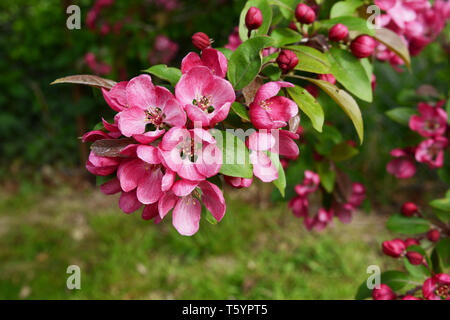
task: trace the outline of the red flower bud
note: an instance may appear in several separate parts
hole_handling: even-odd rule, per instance
[[[250,8],[247,12],[245,19],[245,24],[249,31],[257,29],[261,26],[263,21],[263,17],[261,12],[259,8],[255,7],[250,7]]]
[[[424,258],[423,257],[420,253],[412,251],[408,251],[406,254],[406,256],[409,262],[413,265],[418,265],[422,264]]]
[[[405,247],[408,248],[409,246],[416,245],[420,245],[420,244],[419,240],[412,238],[408,238],[404,240]]]
[[[316,15],[313,9],[305,4],[301,3],[297,5],[295,12],[295,16],[298,22],[299,22],[303,24],[310,24],[314,22],[315,21]]]
[[[317,86],[310,84],[309,84],[305,86],[305,88],[308,92],[309,93],[315,98],[317,98],[318,94],[318,90]]]
[[[351,51],[354,56],[358,58],[365,58],[371,56],[376,46],[376,42],[372,37],[365,35],[361,35],[357,37],[357,38],[353,40],[350,46]]]
[[[293,30],[298,32],[299,31],[297,26],[296,23],[297,22],[291,21],[288,27]]]
[[[435,242],[439,241],[440,237],[440,233],[439,231],[435,229],[431,229],[427,234],[428,241]]]
[[[329,34],[328,36],[331,42],[332,41],[338,42],[343,40],[347,37],[349,32],[347,27],[344,25],[339,23],[335,25],[329,30]]]
[[[385,254],[392,257],[396,258],[398,257],[405,251],[406,247],[403,241],[402,240],[397,238],[390,241],[384,241],[382,244],[382,249]]]
[[[318,77],[318,79],[329,82],[330,83],[334,85],[335,83],[336,85],[336,80],[334,76],[331,74],[319,74]]]
[[[372,294],[373,299],[376,300],[392,300],[396,299],[396,295],[395,294],[389,286],[385,284],[380,284],[380,288],[376,289],[378,288],[373,289]]]
[[[418,209],[416,205],[412,202],[406,202],[402,205],[401,210],[401,212],[404,216],[409,217],[413,216],[414,214],[418,212]]]
[[[371,83],[372,91],[375,91],[376,85],[376,78],[375,74],[372,74]]]
[[[295,68],[296,65],[298,64],[299,60],[297,56],[293,51],[287,50],[282,50],[279,55],[276,61],[277,61],[279,68],[284,72],[282,73],[286,73]]]
[[[211,41],[209,37],[205,33],[201,32],[196,32],[192,37],[192,42],[195,47],[200,50],[202,50],[210,46],[211,45]]]

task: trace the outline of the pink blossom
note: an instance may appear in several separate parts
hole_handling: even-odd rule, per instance
[[[208,131],[198,128],[189,130],[178,128],[171,128],[163,137],[159,147],[162,159],[166,167],[177,173],[181,178],[193,181],[201,181],[213,176],[219,172],[222,162],[222,154],[220,150],[217,146],[214,137]]]
[[[427,279],[422,286],[422,290],[424,298],[428,300],[439,300],[443,299],[446,300],[450,300],[450,295],[449,291],[450,283],[450,275],[443,273],[434,275],[433,277]]]
[[[175,95],[184,108],[190,120],[194,122],[199,122],[203,126],[209,126],[213,127],[216,123],[223,121],[228,115],[231,105],[235,100],[235,93],[231,84],[226,80],[220,77],[214,75],[212,71],[208,68],[203,66],[197,66],[190,69],[187,73],[183,74],[175,88]]]
[[[248,179],[248,178],[235,177],[227,176],[225,174],[224,178],[225,182],[232,186],[233,187],[238,189],[242,188],[246,188],[248,187],[252,184],[253,178]]]
[[[319,175],[310,170],[306,170],[304,173],[304,178],[302,184],[296,185],[295,188],[296,193],[300,196],[305,196],[316,191],[317,191],[320,182],[320,178]]]
[[[211,48],[207,48],[202,50],[201,59],[196,52],[191,52],[182,60],[181,67],[182,74],[186,73],[194,67],[197,66],[205,66],[212,70],[213,74],[222,78],[226,77],[227,69],[227,60],[225,56],[219,51],[215,49]]]
[[[158,35],[155,39],[153,47],[149,54],[149,60],[150,64],[154,65],[160,63],[164,64],[168,64],[176,57],[179,47],[177,43],[172,41],[167,37],[163,35]]]
[[[390,153],[390,155],[395,158],[388,163],[386,168],[387,172],[393,175],[399,179],[406,179],[412,177],[416,173],[416,168],[413,156],[415,150],[412,148],[406,148],[404,149],[393,149]]]
[[[239,46],[242,42],[239,35],[239,28],[237,27],[235,27],[233,33],[230,34],[228,38],[228,43],[224,47],[230,50],[235,51]]]
[[[420,143],[416,150],[415,157],[417,161],[423,163],[427,164],[431,168],[439,168],[443,166],[444,162],[444,150],[448,145],[448,139],[444,137],[440,136],[435,138],[431,138]]]
[[[173,207],[172,222],[175,228],[181,235],[190,236],[198,232],[201,215],[201,202],[209,210],[214,218],[220,223],[226,211],[226,204],[222,192],[216,185],[206,181],[198,182],[194,182],[186,180],[177,180],[174,184],[171,190],[163,195],[158,204],[160,218],[163,219]]]
[[[272,134],[265,131],[260,132],[256,132],[251,135],[250,136],[247,142],[247,145],[250,150],[250,161],[253,166],[253,171],[254,175],[264,182],[271,182],[278,179],[278,168],[274,164],[270,158],[267,152],[271,150],[275,146],[276,142],[276,138]]]
[[[109,157],[97,156],[92,150],[86,163],[86,169],[91,173],[95,175],[102,176],[107,176],[115,172],[120,163],[120,159]]]
[[[309,215],[309,203],[307,198],[302,196],[296,196],[290,200],[288,206],[292,209],[294,216],[299,217],[308,217]]]
[[[124,136],[130,137],[134,135],[140,135],[145,133],[146,127],[150,123],[158,131],[164,124],[169,126],[182,127],[186,121],[186,116],[181,106],[169,90],[163,87],[158,86],[154,86],[149,75],[141,75],[130,80],[126,87],[126,97],[128,108],[120,112],[119,116],[118,125],[120,130]]]
[[[290,83],[281,81],[269,82],[261,86],[258,90],[253,101],[250,105],[249,115],[253,125],[258,129],[277,129],[286,126],[290,119],[298,114],[298,106],[291,100],[285,97],[277,95],[281,88],[286,87],[293,87],[294,85]]]
[[[434,137],[438,136],[443,135],[446,130],[447,124],[447,114],[441,107],[446,101],[442,101],[434,107],[426,103],[419,103],[419,107],[418,107],[420,115],[412,115],[409,121],[409,125],[410,129],[417,132],[421,135],[425,137]]]
[[[320,208],[318,211],[317,215],[313,217],[306,217],[303,221],[305,227],[309,230],[321,231],[325,229],[328,225],[332,224],[333,222],[334,211],[332,209],[328,210],[324,209],[325,208]]]
[[[128,84],[128,81],[121,81],[116,84],[108,91],[107,89],[103,88],[102,89],[103,96],[108,105],[114,110],[118,112],[119,112],[123,110],[128,107],[128,104],[126,96],[126,88]]]

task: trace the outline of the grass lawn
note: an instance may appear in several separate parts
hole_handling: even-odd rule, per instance
[[[337,221],[334,227],[319,234],[307,232],[298,219],[294,218],[285,205],[255,207],[233,193],[227,197],[227,213],[221,223],[213,225],[202,219],[200,230],[194,237],[181,237],[172,226],[170,216],[160,225],[141,220],[138,213],[127,216],[117,209],[117,196],[107,197],[89,188],[76,191],[68,187],[63,186],[49,190],[37,187],[32,191],[23,192],[15,195],[0,193],[0,299],[19,299],[226,299],[352,299],[359,284],[367,277],[366,267],[377,263],[383,271],[391,262],[380,254],[380,242],[390,237],[384,228],[384,219],[359,212],[351,225],[344,225]],[[81,267],[81,290],[66,289],[67,267],[73,264]]]

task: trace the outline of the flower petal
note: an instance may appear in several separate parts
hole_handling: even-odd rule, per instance
[[[177,200],[178,201],[173,211],[173,224],[175,228],[181,235],[190,236],[194,234],[198,231],[199,227],[199,223],[201,216],[201,204],[199,200],[194,198],[190,195]]]
[[[226,211],[226,206],[222,191],[214,184],[207,181],[204,181],[199,184],[199,188],[201,189],[202,193],[201,199],[206,208],[210,211],[214,218],[219,222],[221,221]]]
[[[119,200],[119,206],[122,210],[125,213],[129,214],[139,209],[142,205],[138,200],[136,196],[136,192],[134,191],[130,191],[132,192],[122,192],[122,193]]]

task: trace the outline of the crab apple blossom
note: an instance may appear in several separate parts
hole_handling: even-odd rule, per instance
[[[405,252],[406,247],[403,241],[403,240],[397,238],[389,241],[384,241],[382,244],[382,249],[385,254],[392,257],[397,258]]]
[[[232,85],[226,80],[218,76],[214,75],[210,68],[203,66],[197,66],[192,68],[181,77],[175,88],[175,93],[176,97],[183,107],[191,121],[200,123],[204,127],[208,126],[212,127],[217,123],[223,121],[228,115],[231,105],[235,100],[236,96]]]
[[[310,24],[314,22],[316,18],[316,14],[312,8],[305,4],[301,3],[299,3],[296,8],[295,11],[295,16],[298,22],[302,23],[303,24]]]
[[[388,285],[384,284],[380,284],[380,287],[378,288],[374,288],[372,292],[372,298],[375,300],[394,300],[396,299],[396,295],[393,291]]]
[[[401,209],[401,213],[405,216],[410,217],[417,213],[418,212],[418,208],[416,204],[412,202],[406,202],[402,205]]]
[[[315,216],[313,217],[308,216],[304,218],[303,222],[307,230],[311,230],[320,231],[324,230],[329,224],[332,224],[333,220],[334,213],[333,209],[326,210],[325,208],[320,208]]]
[[[439,273],[430,278],[425,281],[422,287],[423,297],[428,300],[450,300],[450,291],[449,293],[450,285],[450,275],[443,273]]]
[[[441,101],[434,107],[426,103],[419,103],[418,108],[420,115],[412,115],[409,121],[409,125],[410,129],[417,132],[424,137],[435,137],[443,135],[445,133],[447,126],[447,115],[446,111],[441,108],[445,101]]]
[[[336,85],[336,80],[334,76],[331,74],[320,74],[316,77],[321,80],[326,81],[334,85],[335,83]]]
[[[439,168],[443,166],[444,162],[444,151],[448,144],[448,139],[442,136],[438,136],[440,137],[432,138],[428,139],[421,142],[418,146],[415,153],[415,157],[417,161],[423,163],[427,164],[431,168]]]
[[[270,82],[266,83],[259,88],[252,102],[249,107],[249,114],[252,124],[258,129],[277,129],[286,126],[289,120],[298,114],[298,106],[291,100],[282,96],[277,96],[278,92],[284,87],[294,87],[294,85],[290,83],[282,81],[278,81],[276,82]]]
[[[118,125],[120,130],[124,136],[129,137],[136,135],[143,135],[146,131],[146,125],[151,124],[155,129],[151,131],[159,131],[164,125],[180,127],[184,126],[186,122],[186,116],[180,104],[168,89],[158,86],[154,86],[149,75],[141,75],[130,80],[127,85],[126,90],[126,95],[128,107],[119,113],[118,118]]]
[[[194,67],[199,66],[203,66],[207,67],[212,71],[214,75],[224,78],[227,72],[227,60],[223,53],[215,49],[211,48],[207,48],[201,51],[201,59],[198,54],[194,52],[191,52],[183,58],[181,65],[181,71],[184,75],[186,73]]]
[[[347,38],[349,32],[348,27],[340,23],[339,23],[335,25],[329,30],[328,38],[332,41],[337,42],[338,42],[343,40]]]
[[[295,186],[295,192],[300,196],[305,196],[316,191],[317,191],[320,181],[320,176],[312,171],[308,170],[305,170],[304,174],[304,178],[302,184],[299,184]]]
[[[416,149],[412,148],[405,148],[403,149],[393,149],[390,153],[390,155],[395,158],[388,163],[386,168],[387,172],[399,179],[406,179],[411,177],[415,175],[416,171],[416,167],[413,155]]]
[[[128,106],[126,94],[126,88],[128,84],[128,81],[121,81],[116,84],[109,90],[102,88],[102,90],[103,96],[108,105],[115,111],[119,112],[127,108]]]
[[[239,36],[239,28],[237,27],[235,27],[233,32],[229,35],[228,39],[228,43],[224,47],[230,50],[235,51],[239,46],[242,42]]]
[[[182,178],[192,181],[201,181],[213,176],[219,172],[222,162],[222,154],[220,150],[217,146],[214,137],[208,131],[198,128],[188,130],[183,128],[171,128],[163,137],[159,145],[159,150],[162,161],[166,167],[175,172]]]
[[[119,158],[108,157],[98,156],[92,151],[91,151],[86,164],[86,169],[91,173],[95,175],[102,176],[107,176],[115,172],[121,162]]]
[[[284,73],[286,73],[294,69],[297,64],[298,64],[299,60],[297,56],[293,51],[285,49],[286,50],[282,50],[276,60],[277,63],[279,67],[282,71]]]
[[[355,57],[360,58],[365,58],[371,56],[376,46],[376,41],[371,37],[367,35],[360,35],[351,42],[350,47],[352,53]]]
[[[206,48],[210,47],[211,43],[211,41],[208,35],[202,32],[196,32],[192,37],[192,42],[195,47],[200,50],[206,49]]]
[[[262,25],[263,21],[263,17],[260,9],[256,7],[250,7],[246,14],[245,19],[245,23],[248,30],[251,31],[257,29]]]
[[[211,213],[215,220],[220,222],[224,215],[226,210],[226,204],[221,190],[214,184],[208,181],[194,182],[182,179],[175,182],[171,190],[163,195],[158,204],[160,218],[163,219],[173,207],[172,220],[173,226],[181,235],[190,236],[194,234],[198,231],[201,214],[202,203]]]
[[[421,299],[410,295],[406,295],[400,300],[421,300]]]
[[[406,257],[411,264],[414,265],[419,265],[423,263],[424,259],[424,258],[420,253],[412,251],[408,251],[406,254]]]
[[[265,132],[255,132],[248,138],[247,145],[250,151],[250,161],[253,166],[253,174],[257,177],[264,182],[271,182],[278,179],[278,168],[274,164],[266,152],[271,150],[275,146],[276,142],[276,138],[272,134]]]
[[[225,182],[231,186],[237,189],[243,188],[247,188],[248,187],[252,184],[253,178],[246,178],[227,176],[225,174],[224,178]]]
[[[418,240],[414,238],[406,238],[404,241],[405,247],[408,248],[410,246],[415,245],[419,246],[420,244],[419,240]]]
[[[427,234],[427,239],[432,242],[436,242],[439,241],[440,237],[440,233],[439,230],[435,229],[431,229]]]

